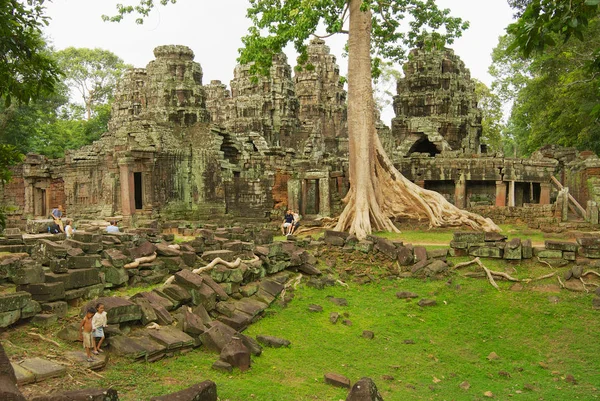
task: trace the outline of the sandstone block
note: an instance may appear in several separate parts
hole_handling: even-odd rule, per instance
[[[213,382],[208,380],[192,386],[184,390],[158,397],[151,398],[150,401],[217,401],[217,391],[216,384]]]
[[[20,291],[24,291],[28,292],[32,295],[32,299],[42,302],[47,302],[52,301],[59,300],[63,299],[65,295],[65,290],[63,282],[47,282],[49,283],[31,284],[16,287]]]
[[[334,373],[326,373],[324,376],[325,383],[338,387],[346,388],[350,388],[351,384],[350,380],[346,377],[342,375]]]
[[[79,256],[69,256],[67,259],[67,267],[70,269],[80,269],[91,268],[96,267],[97,268],[101,267],[101,255],[81,255]]]
[[[0,294],[0,312],[4,312],[18,310],[26,306],[31,299],[31,294],[27,292],[23,291],[18,291],[18,292],[6,294]]]

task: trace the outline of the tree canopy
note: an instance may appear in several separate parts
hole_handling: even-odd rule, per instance
[[[83,99],[87,119],[91,119],[95,106],[107,103],[111,98],[116,86],[117,81],[125,70],[132,67],[124,63],[122,59],[110,51],[98,48],[94,49],[69,47],[63,50],[57,51],[55,54],[58,64],[65,75],[65,83],[72,91],[76,91]]]
[[[0,2],[0,97],[7,106],[14,100],[20,103],[26,103],[44,93],[51,93],[60,78],[60,71],[54,60],[47,51],[44,40],[42,38],[41,28],[48,23],[48,19],[44,14],[43,0],[31,0],[27,2],[16,0],[5,0]]]
[[[600,121],[598,114],[600,110],[600,72],[592,69],[600,43],[600,18],[596,17],[589,21],[583,40],[571,40],[566,42],[559,40],[560,34],[552,34],[556,40],[554,46],[546,47],[544,51],[531,53],[528,59],[523,59],[520,53],[510,45],[514,39],[509,36],[502,38],[493,53],[493,64],[489,71],[495,78],[493,87],[504,100],[512,99],[514,103],[505,134],[515,139],[520,154],[529,154],[543,145],[550,143],[592,150],[600,153]]]

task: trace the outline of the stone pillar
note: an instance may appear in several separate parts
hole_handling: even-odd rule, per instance
[[[586,220],[590,223],[596,225],[600,222],[599,221],[598,207],[596,202],[588,200],[587,203],[586,216]]]
[[[330,196],[330,191],[329,180],[327,176],[318,180],[319,184],[319,209],[320,207],[319,214],[325,217],[329,217],[331,214],[330,203],[331,205]]]
[[[509,181],[508,198],[508,206],[510,207],[514,207],[515,205],[515,181],[513,180],[514,181]]]
[[[541,187],[539,204],[543,205],[550,204],[551,183],[540,183],[540,189]]]
[[[134,182],[132,167],[134,159],[130,157],[122,157],[118,162],[120,174],[121,198],[121,207],[124,220],[129,220],[135,212]]]
[[[288,208],[301,213],[300,208],[301,184],[301,180],[297,179],[289,179],[287,183],[287,188]]]
[[[306,201],[308,197],[308,186],[306,180],[307,179],[302,179],[301,182],[301,200],[302,198],[300,214],[304,216],[305,214],[306,216]]]
[[[505,207],[506,206],[506,202],[507,192],[506,183],[503,181],[496,181],[496,193],[495,206],[501,207]]]
[[[561,221],[564,222],[568,221],[569,203],[569,189],[568,187],[564,187],[562,191],[563,195],[562,212],[562,216]]]
[[[24,179],[24,187],[25,185],[24,192],[24,215],[34,215],[34,195],[33,180],[28,179]]]
[[[460,178],[455,181],[455,206],[461,209],[466,209],[466,181],[463,174],[461,174]]]

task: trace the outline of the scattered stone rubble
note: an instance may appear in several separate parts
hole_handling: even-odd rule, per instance
[[[292,291],[286,292],[286,298],[280,297],[286,285],[295,279],[298,273],[309,276],[306,284],[319,288],[335,284],[335,278],[319,270],[314,254],[321,256],[324,249],[349,254],[374,255],[379,262],[389,262],[398,266],[397,275],[404,277],[437,277],[446,275],[450,268],[447,261],[448,255],[517,260],[536,258],[552,265],[573,263],[573,267],[565,274],[565,279],[582,277],[584,265],[591,269],[600,266],[600,241],[597,236],[589,235],[578,238],[576,242],[546,241],[544,247],[532,246],[531,240],[513,239],[509,241],[503,234],[476,232],[455,232],[450,248],[433,250],[372,236],[360,241],[346,233],[327,231],[318,239],[289,237],[286,242],[272,242],[273,232],[255,227],[220,228],[209,226],[192,232],[199,235],[192,240],[173,246],[173,234],[158,234],[158,230],[112,234],[77,232],[72,239],[55,236],[42,235],[35,239],[18,237],[12,232],[10,240],[30,244],[3,256],[0,261],[3,284],[14,288],[15,292],[3,292],[0,296],[0,322],[3,328],[25,319],[35,324],[51,324],[65,316],[68,306],[81,305],[81,300],[90,300],[81,310],[100,302],[104,304],[108,315],[105,345],[115,354],[150,362],[173,355],[187,352],[200,345],[220,355],[213,368],[225,371],[250,369],[251,355],[260,356],[263,346],[274,347],[289,346],[289,341],[266,335],[258,336],[256,340],[242,334],[244,329],[261,317],[266,308],[279,298],[284,302],[289,301]],[[64,368],[36,358],[12,365],[19,383],[28,383],[64,373]],[[147,291],[140,291],[130,298],[102,296],[104,290],[126,285],[135,286],[163,283],[170,276],[174,277],[169,284]],[[217,257],[230,263],[239,258],[243,261],[233,268],[217,264],[213,269],[201,274],[191,273],[192,268],[206,265]],[[66,326],[58,335],[64,340],[77,341],[78,323]],[[156,254],[155,260],[128,269],[132,260]],[[85,355],[81,351],[70,354],[70,360],[82,361]],[[347,304],[345,299],[330,297],[329,301],[341,307]],[[420,299],[419,306],[435,306],[435,300]],[[89,365],[93,369],[103,368],[106,358]],[[416,294],[399,292],[397,298],[415,298]],[[593,305],[600,308],[600,295],[596,295]],[[344,384],[333,374],[328,381]],[[329,316],[334,325],[341,316]],[[372,338],[375,333],[366,333],[364,338]],[[343,324],[352,325],[351,320],[344,319]]]

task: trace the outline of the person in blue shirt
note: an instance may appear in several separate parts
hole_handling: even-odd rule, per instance
[[[54,220],[54,224],[55,224],[59,227],[60,231],[60,232],[64,232],[64,226],[62,221],[63,213],[63,207],[62,205],[58,205],[58,207],[52,210],[51,215],[52,219]]]
[[[106,227],[106,232],[109,233],[116,233],[120,232],[120,231],[117,225],[116,221],[111,221],[109,226]]]
[[[292,225],[293,225],[294,217],[291,210],[287,210],[284,216],[284,218],[282,226],[282,234],[285,235],[289,235]]]

